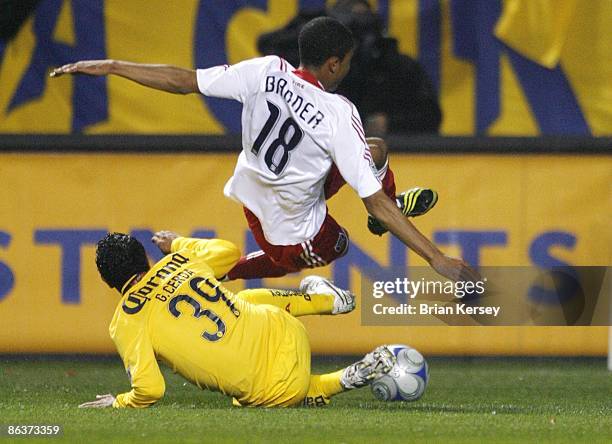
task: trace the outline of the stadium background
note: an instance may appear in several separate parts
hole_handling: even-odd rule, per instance
[[[237,138],[206,138],[238,132],[239,108],[227,102],[155,92],[116,78],[64,78],[48,81],[49,68],[78,59],[106,57],[200,68],[256,56],[255,39],[259,34],[284,24],[301,7],[322,7],[324,1],[219,1],[143,2],[43,0],[12,42],[0,43],[0,183],[0,353],[31,352],[114,352],[106,329],[117,299],[98,278],[93,262],[93,245],[105,230],[131,231],[145,240],[151,231],[167,228],[187,234],[214,234],[234,241],[246,251],[255,249],[238,205],[222,197],[222,186],[233,170]],[[542,1],[494,1],[380,0],[372,2],[387,23],[390,34],[399,40],[401,50],[420,60],[439,90],[444,116],[442,135],[466,138],[395,139],[392,162],[400,189],[417,184],[436,188],[442,197],[434,212],[418,221],[418,226],[450,253],[462,253],[484,265],[610,265],[611,170],[609,137],[612,132],[612,29],[612,2]],[[358,312],[346,317],[305,319],[315,353],[359,354],[382,342],[407,342],[428,354],[604,355],[608,336],[606,327],[362,327]],[[331,210],[351,233],[353,245],[350,255],[321,272],[359,292],[360,268],[395,263],[420,264],[419,259],[388,236],[380,240],[366,232],[363,205],[346,189],[330,203]],[[153,153],[146,153],[135,138],[95,139],[96,134],[198,134],[202,150],[183,149],[184,139],[145,139]],[[299,275],[260,283],[278,287],[296,287]],[[532,136],[540,139],[498,139],[494,136]],[[414,149],[420,140],[430,146],[426,153]],[[93,144],[99,152],[105,148],[125,153],[88,152]],[[226,153],[206,152],[213,145]]]

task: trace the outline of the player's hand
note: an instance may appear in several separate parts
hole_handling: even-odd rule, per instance
[[[50,73],[50,77],[58,77],[65,74],[72,74],[81,73],[96,76],[100,76],[109,74],[112,66],[113,60],[92,60],[88,61],[81,61],[74,63],[64,65],[55,69]]]
[[[460,259],[452,258],[442,254],[436,256],[431,260],[430,265],[441,275],[455,281],[475,282],[481,280],[481,276],[464,261]]]
[[[115,401],[115,397],[111,394],[106,394],[104,395],[96,395],[96,400],[84,403],[79,405],[78,408],[100,408],[111,407]]]
[[[172,241],[177,238],[181,236],[177,234],[177,233],[165,230],[163,230],[155,233],[151,239],[154,244],[165,254],[170,254],[171,250]]]

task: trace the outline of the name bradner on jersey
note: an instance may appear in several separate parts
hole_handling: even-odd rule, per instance
[[[256,215],[261,223],[266,239],[274,245],[294,245],[310,239],[316,235],[324,221],[327,211],[323,189],[326,178],[334,162],[347,183],[363,198],[370,196],[381,188],[356,107],[344,97],[324,91],[320,84],[316,85],[304,79],[285,61],[275,55],[247,60],[237,64],[197,70],[198,88],[204,95],[237,100],[243,104],[242,117],[242,151],[239,156],[233,177],[229,179],[224,190],[225,195],[241,203]]]

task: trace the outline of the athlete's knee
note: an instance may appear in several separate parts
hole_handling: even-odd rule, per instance
[[[349,234],[347,230],[342,227],[338,239],[334,248],[336,252],[339,252],[338,258],[345,256],[348,253],[350,245],[350,239]]]
[[[380,169],[384,167],[387,161],[388,153],[388,147],[384,139],[376,137],[368,137],[366,140],[369,146],[372,157],[377,168]]]

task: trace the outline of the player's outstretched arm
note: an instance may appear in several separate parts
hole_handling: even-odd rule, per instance
[[[369,213],[381,222],[397,237],[406,245],[422,257],[441,275],[456,281],[473,281],[481,279],[478,273],[462,260],[449,257],[445,255],[410,222],[381,190],[380,190],[370,196],[362,199]]]
[[[99,60],[79,61],[56,68],[50,73],[50,77],[57,77],[67,74],[84,74],[98,76],[114,74],[148,87],[176,94],[182,94],[195,93],[199,91],[197,86],[196,71],[169,65],[143,64],[107,59],[109,60]]]
[[[165,254],[178,251],[184,248],[191,250],[199,258],[205,261],[213,269],[215,277],[219,279],[226,275],[235,265],[241,257],[241,253],[237,246],[231,242],[221,239],[209,239],[187,238],[170,231],[165,230],[156,232],[152,238],[152,242]]]

